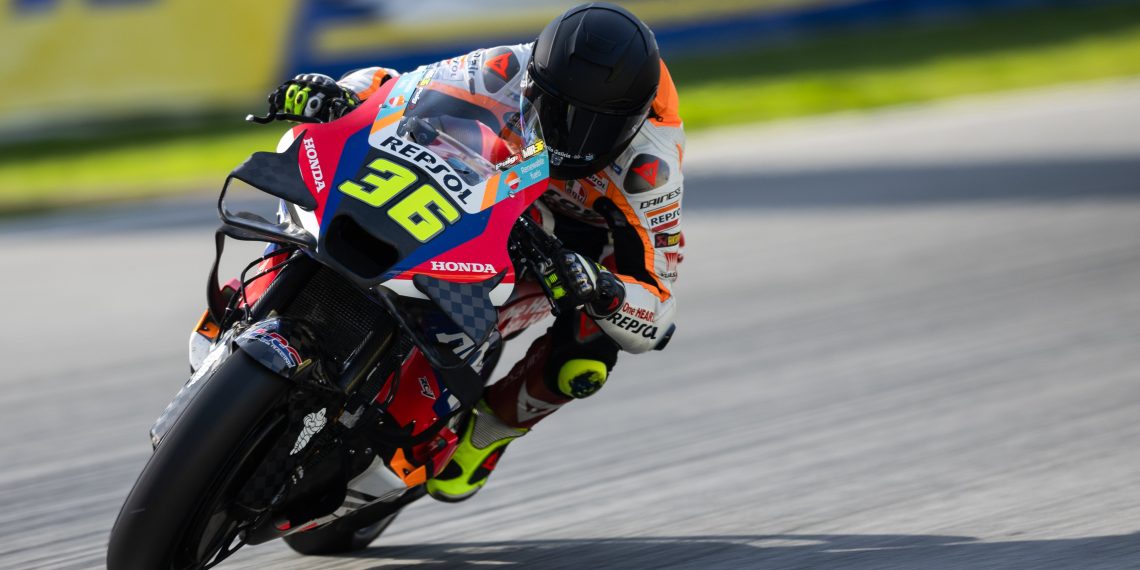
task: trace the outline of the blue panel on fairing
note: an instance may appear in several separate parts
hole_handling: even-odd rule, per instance
[[[447,251],[471,241],[483,233],[487,226],[492,210],[490,208],[475,214],[464,214],[459,221],[449,227],[441,234],[416,250],[399,262],[389,271],[385,274],[384,279],[390,279],[442,254]]]
[[[333,181],[328,190],[329,194],[323,212],[323,218],[320,222],[322,229],[326,227],[336,212],[339,204],[344,195],[338,189],[340,184],[344,181],[354,179],[357,173],[363,164],[371,148],[368,142],[370,127],[365,127],[353,135],[346,141],[341,154]]]

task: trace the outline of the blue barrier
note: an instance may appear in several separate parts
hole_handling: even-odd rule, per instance
[[[653,25],[662,53],[668,58],[700,52],[733,49],[791,35],[861,26],[906,24],[917,21],[961,17],[983,17],[991,13],[1020,9],[1078,4],[1078,0],[866,0],[777,9],[757,6],[751,11],[733,13],[728,17]],[[405,70],[465,53],[478,48],[531,41],[541,28],[457,41],[442,40],[427,46],[374,50],[322,58],[314,49],[316,33],[322,26],[334,25],[369,15],[358,8],[313,0],[306,0],[303,5],[295,32],[296,38],[285,58],[285,73],[292,74],[317,70],[335,76],[363,67],[378,65]]]

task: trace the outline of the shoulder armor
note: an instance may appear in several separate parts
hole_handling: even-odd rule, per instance
[[[484,88],[493,93],[498,92],[514,78],[520,72],[520,64],[517,56],[510,47],[500,47],[488,50],[482,54],[482,72]]]
[[[668,182],[670,175],[670,171],[667,161],[655,155],[644,153],[636,156],[627,167],[624,182],[624,187],[628,193],[635,194],[649,191],[662,186]]]

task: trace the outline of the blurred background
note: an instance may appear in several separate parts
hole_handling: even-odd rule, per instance
[[[223,0],[9,0],[2,5],[0,75],[9,87],[0,93],[0,213],[211,188],[254,147],[268,148],[275,134],[241,122],[244,113],[262,111],[266,92],[299,72],[321,72],[337,77],[353,69],[377,64],[404,70],[480,47],[530,41],[542,26],[572,3],[555,0],[495,0],[491,2],[352,0],[227,1]],[[623,3],[651,24],[683,98],[686,128],[691,132],[718,126],[913,103],[972,94],[1140,74],[1140,7],[1133,2],[1016,0],[706,0],[697,3],[637,0]]]
[[[1140,410],[1140,2],[1033,0],[637,0],[621,3],[651,24],[678,87],[689,142],[685,152],[685,261],[679,269],[679,332],[666,352],[623,357],[605,391],[556,415],[513,447],[483,494],[461,505],[415,504],[371,550],[351,559],[302,559],[276,543],[240,553],[222,568],[373,568],[410,566],[864,568],[1127,568],[1140,559],[1140,462],[1134,453]],[[110,524],[149,452],[147,428],[185,380],[185,339],[202,310],[216,215],[211,202],[227,172],[254,151],[273,148],[283,128],[246,124],[244,114],[263,112],[267,91],[298,72],[341,73],[372,64],[404,70],[481,47],[529,40],[570,2],[547,0],[281,0],[6,0],[0,9],[0,463],[0,568],[101,568]],[[524,355],[526,338],[508,346],[505,364]]]

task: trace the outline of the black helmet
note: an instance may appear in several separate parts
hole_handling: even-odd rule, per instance
[[[572,8],[546,26],[537,38],[529,64],[525,95],[537,111],[547,146],[551,154],[551,177],[564,180],[581,178],[597,172],[616,158],[626,148],[645,120],[655,97],[660,75],[660,56],[654,36],[647,26],[624,8],[609,3],[591,3]]]

